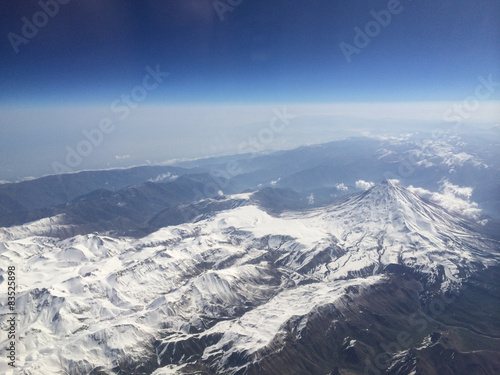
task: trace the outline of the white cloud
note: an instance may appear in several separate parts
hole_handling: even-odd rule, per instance
[[[428,199],[432,196],[430,195],[434,194],[434,193],[426,189],[419,187],[415,187],[411,185],[407,188],[407,189],[415,194],[420,195],[418,196],[423,197]]]
[[[461,187],[452,183],[445,179],[441,183],[440,192],[432,192],[423,188],[410,186],[407,189],[420,196],[428,199],[432,202],[437,204],[450,211],[458,213],[472,220],[478,220],[480,217],[482,212],[477,203],[470,201],[473,190],[471,187]]]
[[[355,182],[355,187],[359,189],[366,190],[367,190],[373,186],[374,186],[374,183],[372,182],[368,182],[363,180],[359,180]]]
[[[168,181],[172,181],[178,178],[179,176],[171,174],[172,173],[168,172],[165,174],[161,174],[154,178],[147,180],[150,182],[158,183],[161,182]]]
[[[131,157],[131,155],[127,155],[129,154],[125,155],[115,155],[115,159],[118,160],[123,160],[127,159]]]
[[[314,204],[315,200],[314,202],[314,195],[312,192],[307,198],[309,204],[312,204],[310,205]]]
[[[446,179],[442,181],[442,189],[445,194],[452,194],[463,199],[469,200],[472,194],[473,190],[473,188],[469,187],[460,187],[451,183]]]
[[[336,187],[337,190],[345,192],[346,191],[348,191],[348,187],[343,183],[339,183],[341,184],[337,184]]]
[[[281,179],[281,178],[276,179],[278,180],[273,180],[269,183],[272,185],[276,185]]]

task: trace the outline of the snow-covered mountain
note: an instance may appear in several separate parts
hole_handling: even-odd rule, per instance
[[[500,259],[498,243],[475,232],[473,224],[423,199],[392,181],[386,181],[329,207],[271,214],[257,204],[251,192],[217,199],[226,209],[200,215],[192,222],[164,227],[142,238],[120,237],[96,233],[63,238],[49,237],[55,226],[64,226],[61,216],[0,230],[0,250],[3,284],[7,265],[15,265],[18,273],[17,325],[20,338],[18,368],[25,374],[256,374],[334,374],[389,373],[410,374],[433,359],[428,348],[440,345],[467,358],[468,362],[480,361],[487,370],[499,364],[487,350],[494,345],[488,342],[472,351],[464,350],[465,344],[436,339],[449,333],[433,319],[423,330],[410,330],[414,340],[412,346],[392,353],[386,366],[373,366],[380,341],[390,340],[408,325],[406,321],[431,299],[462,293],[462,305],[470,301],[467,284],[498,268]],[[469,335],[491,335],[491,341],[498,340],[499,331],[485,332],[478,322],[467,322],[458,314],[444,314],[450,327],[460,326]],[[6,321],[7,303],[4,293],[0,300],[2,324]],[[449,369],[462,364],[451,359]],[[7,364],[2,361],[0,370],[5,372]],[[1,348],[8,342],[2,336]],[[435,329],[440,333],[430,338]]]

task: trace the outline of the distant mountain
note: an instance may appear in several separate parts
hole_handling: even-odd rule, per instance
[[[114,231],[123,235],[143,235],[148,232],[147,223],[153,216],[168,208],[197,201],[201,198],[209,198],[199,194],[210,180],[208,174],[186,174],[166,182],[145,182],[141,184],[126,187],[117,191],[113,191],[101,188],[92,191],[61,204],[27,211],[17,211],[6,214],[0,216],[0,225],[5,226],[21,225],[33,221],[58,215],[62,215],[64,219],[64,224],[78,228],[77,233],[84,234],[96,231]]]
[[[148,221],[149,228],[160,227],[147,235],[134,237],[100,233],[71,236],[61,239],[50,235],[67,227],[61,215],[0,230],[1,255],[6,265],[16,264],[21,279],[17,302],[19,342],[19,368],[26,373],[51,374],[59,372],[101,374],[379,374],[496,374],[500,372],[500,318],[498,311],[500,279],[500,243],[475,229],[479,225],[450,212],[389,180],[330,205],[315,207],[291,191],[274,189],[215,197],[166,208]],[[100,191],[78,199],[75,204],[111,200],[115,193]],[[0,313],[4,319],[7,312],[6,297],[0,295]],[[148,195],[148,202],[154,202],[155,195]]]
[[[273,205],[275,210],[328,205],[345,196],[362,191],[360,181],[375,183],[388,179],[398,179],[402,185],[416,187],[435,194],[443,190],[443,180],[458,188],[470,189],[470,194],[466,198],[477,204],[486,219],[487,215],[500,220],[500,140],[497,133],[487,134],[467,134],[468,137],[443,133],[439,135],[417,133],[398,137],[372,137],[356,138],[266,154],[225,156],[181,163],[177,166],[145,166],[128,169],[74,173],[48,177],[12,184],[0,184],[0,226],[18,225],[64,213],[67,219],[74,223],[88,222],[87,231],[114,230],[124,234],[136,233],[141,235],[159,226],[148,227],[148,222],[162,211],[175,213],[184,205],[194,204],[207,198],[250,191],[259,191],[261,202]],[[170,223],[167,216],[163,222]],[[125,222],[130,222],[129,231]]]
[[[387,178],[397,178],[402,185],[422,191],[429,197],[436,196],[435,202],[443,202],[458,194],[458,201],[449,203],[460,213],[472,207],[475,220],[482,221],[485,232],[493,232],[500,227],[500,158],[498,134],[472,133],[466,137],[444,133],[438,135],[417,133],[398,137],[374,137],[356,138],[266,154],[225,156],[181,163],[177,166],[146,166],[127,169],[73,173],[10,184],[0,185],[0,226],[9,227],[59,215],[66,225],[65,235],[87,234],[94,232],[109,232],[115,235],[142,236],[161,227],[194,220],[209,209],[195,209],[198,202],[219,196],[256,191],[254,199],[269,212],[279,213],[283,210],[325,206]],[[53,235],[57,236],[62,234],[54,230]],[[218,210],[212,204],[209,210]]]
[[[139,167],[127,169],[119,169],[103,171],[92,171],[49,176],[17,183],[9,183],[0,185],[0,215],[23,212],[66,204],[81,196],[88,194],[95,190],[104,189],[111,191],[117,191],[126,187],[142,184],[149,180],[168,173],[172,175],[182,175],[188,173],[185,169],[167,166],[163,167],[157,166]]]

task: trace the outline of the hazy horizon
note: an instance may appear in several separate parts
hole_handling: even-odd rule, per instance
[[[321,143],[373,130],[392,132],[461,125],[489,127],[500,122],[500,41],[496,20],[500,18],[500,4],[492,0],[473,2],[447,0],[436,3],[401,0],[338,3],[330,1],[232,1],[189,0],[180,2],[88,1],[47,1],[2,2],[0,9],[5,16],[1,24],[0,65],[0,180],[14,181],[49,174],[163,162],[171,159],[194,158],[238,153],[250,148],[259,150],[288,149],[301,145]],[[288,125],[275,112],[284,109],[295,118]],[[251,146],[254,137],[263,138]]]
[[[0,166],[0,181],[15,181],[60,173],[128,167],[139,165],[156,165],[180,160],[288,149],[306,145],[323,143],[354,136],[396,135],[405,132],[431,132],[439,129],[451,131],[456,123],[444,120],[445,114],[457,103],[446,102],[428,103],[361,103],[258,105],[211,105],[143,106],[135,109],[123,120],[108,107],[84,107],[26,108],[22,110],[2,108],[0,148],[3,162]],[[497,102],[486,102],[469,117],[460,121],[461,131],[466,130],[467,126],[487,129],[498,124],[500,110]],[[102,119],[110,119],[108,132],[102,132]]]

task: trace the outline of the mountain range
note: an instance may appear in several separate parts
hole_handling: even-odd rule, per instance
[[[70,373],[77,374],[351,374],[375,373],[404,374],[496,374],[499,370],[500,318],[498,314],[499,243],[476,230],[479,225],[416,195],[391,179],[326,206],[274,211],[261,204],[263,192],[220,196],[185,205],[197,212],[197,217],[178,224],[167,225],[141,237],[98,233],[71,235],[63,214],[1,229],[2,263],[18,265],[19,289],[17,304],[20,333],[19,352],[24,354],[18,365],[25,373],[40,374]]]
[[[500,218],[498,137],[491,134],[443,135],[438,139],[416,133],[399,137],[364,137],[264,154],[228,156],[180,162],[173,165],[72,173],[0,185],[0,285],[6,285],[8,266],[16,266],[17,288],[18,369],[24,374],[329,374],[500,374],[499,256]],[[0,296],[1,330],[7,331],[8,304],[6,294]],[[0,359],[0,371],[7,372],[7,361]],[[9,341],[1,335],[0,347],[6,347]]]

